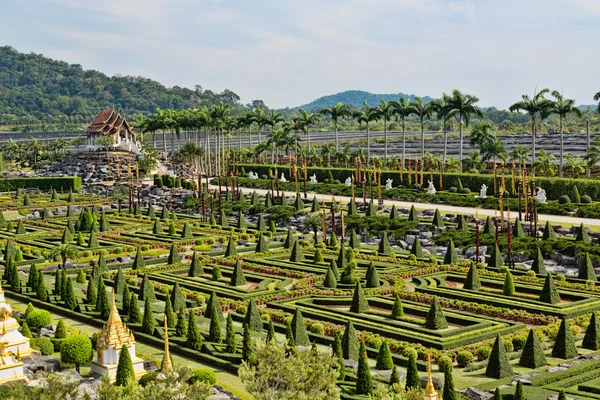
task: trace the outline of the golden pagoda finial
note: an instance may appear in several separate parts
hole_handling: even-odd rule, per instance
[[[425,390],[425,399],[438,399],[438,395],[437,391],[436,391],[432,381],[431,370],[431,358],[429,353],[428,356],[428,379],[427,384]]]
[[[116,305],[116,301],[115,299],[116,295],[113,288],[112,299],[111,309],[107,323],[108,326],[112,325],[121,324],[122,322]]]
[[[21,360],[21,356],[19,346],[17,346],[17,350],[16,357],[15,356],[16,361],[20,362]]]
[[[170,357],[168,337],[168,327],[166,315],[165,314],[164,323],[164,337],[165,341],[164,346],[165,346],[164,351],[164,355],[161,369],[161,373],[165,374],[173,372],[173,367],[172,362]]]

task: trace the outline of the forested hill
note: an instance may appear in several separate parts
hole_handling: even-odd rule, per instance
[[[157,108],[172,108],[179,109],[202,105],[214,105],[221,101],[239,105],[240,98],[228,89],[221,93],[215,93],[197,86],[194,90],[178,87],[168,88],[157,82],[143,77],[121,76],[109,76],[94,70],[84,70],[81,65],[68,63],[51,59],[40,54],[27,54],[21,53],[9,46],[0,47],[0,125],[7,124],[32,123],[36,120],[55,122],[66,119],[75,122],[89,122],[98,111],[106,107],[113,107],[130,115],[153,112]]]
[[[300,108],[311,111],[333,106],[339,102],[361,108],[365,100],[372,107],[379,105],[381,99],[388,101],[394,100],[398,101],[400,97],[404,97],[406,99],[412,100],[417,96],[413,94],[408,95],[403,93],[391,94],[376,94],[364,91],[356,90],[350,90],[339,93],[321,97],[309,103],[292,109],[293,110],[300,109]],[[424,102],[432,101],[433,99],[427,96],[422,97]]]

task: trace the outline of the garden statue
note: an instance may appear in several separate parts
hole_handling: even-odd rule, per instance
[[[249,179],[258,179],[258,174],[251,171],[248,174]]]
[[[346,187],[351,187],[352,185],[352,179],[353,178],[349,177],[347,179],[346,177],[345,183],[344,183]]]
[[[316,174],[313,174],[310,178],[310,184],[317,184],[318,182],[316,176]]]
[[[537,193],[535,197],[536,201],[541,204],[545,204],[547,200],[547,198],[545,190],[539,187],[537,187]]]
[[[386,184],[385,189],[386,191],[392,189],[392,186],[393,180],[389,178],[386,180]]]
[[[486,199],[487,197],[487,186],[484,184],[483,184],[480,190],[480,193],[478,197],[482,199]]]
[[[429,184],[427,192],[427,194],[435,195],[436,194],[436,190],[432,181],[430,180],[428,180]]]
[[[288,181],[287,180],[285,177],[283,171],[281,174],[280,182],[284,183]]]

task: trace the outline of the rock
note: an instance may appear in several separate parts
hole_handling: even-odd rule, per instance
[[[433,233],[429,231],[421,231],[419,235],[419,239],[431,239],[433,237]]]
[[[512,386],[516,386],[518,381],[519,381],[525,386],[531,386],[531,381],[527,379],[514,379],[511,383]]]
[[[41,371],[48,372],[54,372],[60,370],[60,362],[57,360],[49,356],[41,356],[35,356],[23,358],[22,361],[23,362],[25,371],[34,374]]]
[[[434,386],[435,389],[439,391],[443,388],[443,385],[442,380],[436,377],[432,377],[432,382]],[[420,379],[422,388],[425,388],[428,382],[428,380],[427,376],[422,376]]]
[[[345,358],[344,363],[344,365],[347,367],[354,368],[352,369],[357,369],[358,365],[358,362],[353,360],[346,360]]]
[[[488,392],[483,391],[473,387],[470,387],[464,390],[458,390],[459,393],[474,400],[487,400],[492,399],[494,395]]]
[[[46,328],[41,328],[39,332],[39,337],[51,338],[54,337],[54,331]]]
[[[551,367],[547,369],[547,372],[551,373],[556,372],[560,372],[565,371],[569,368],[565,367],[555,366],[556,367]]]
[[[143,366],[147,373],[148,372],[153,372],[158,370],[158,367],[155,361],[149,360],[144,360],[143,365]]]
[[[416,239],[416,236],[414,235],[406,235],[404,239],[404,240],[409,246],[413,246],[412,245]]]
[[[62,370],[64,371],[57,372],[57,374],[62,376],[66,379],[69,380],[73,380],[78,382],[82,380],[83,378],[79,373],[74,370]]]

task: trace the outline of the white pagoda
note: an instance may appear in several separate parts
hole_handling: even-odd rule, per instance
[[[23,357],[27,357],[31,356],[30,339],[21,334],[18,329],[20,326],[18,322],[12,316],[12,309],[10,305],[6,303],[4,292],[0,285],[0,343],[5,343],[6,351],[15,354],[19,353]]]
[[[135,338],[131,332],[122,321],[120,317],[116,306],[114,292],[112,298],[112,305],[108,320],[98,335],[97,344],[98,359],[91,362],[91,372],[101,375],[107,374],[112,381],[116,380],[116,375],[120,351],[124,345],[129,351],[132,361],[134,372],[137,380],[146,373],[143,364],[143,360],[136,356],[135,347]]]

